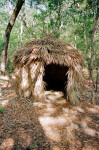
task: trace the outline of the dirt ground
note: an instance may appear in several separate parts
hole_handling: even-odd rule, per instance
[[[1,102],[4,108],[4,112],[0,114],[0,149],[3,150],[98,150],[99,142],[99,117],[98,119],[99,113],[99,106],[97,105],[93,105],[91,100],[91,96],[89,90],[89,84],[86,85],[86,89],[81,98],[80,102],[75,106],[71,106],[69,102],[63,97],[63,92],[47,91],[45,92],[46,96],[46,100],[44,101],[35,101],[32,99],[26,99],[18,98],[15,93],[14,89],[9,85],[7,88],[7,82],[1,81],[0,80],[0,85],[2,94],[0,97],[0,104]],[[97,97],[97,101],[98,99],[99,97]]]

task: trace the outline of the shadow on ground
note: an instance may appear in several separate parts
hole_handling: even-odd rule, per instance
[[[28,100],[17,98],[13,89],[4,87],[2,89],[3,95],[2,99],[1,97],[0,100],[1,104],[2,103],[5,108],[4,113],[0,114],[1,121],[0,126],[1,133],[0,134],[0,148],[3,150],[98,150],[98,133],[99,135],[98,128],[98,118],[99,106],[94,106],[88,102],[82,99],[80,103],[75,106],[71,106],[63,96],[62,92],[47,91],[45,92],[46,96],[46,100],[44,101],[38,101]]]

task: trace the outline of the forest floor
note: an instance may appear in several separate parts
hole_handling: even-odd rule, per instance
[[[99,143],[98,139],[99,135],[99,108],[98,104],[93,106],[91,99],[91,85],[88,80],[85,86],[86,88],[81,98],[80,102],[74,106],[71,106],[69,102],[64,98],[62,92],[46,91],[46,101],[35,101],[28,99],[17,98],[14,89],[9,85],[8,85],[7,81],[0,81],[1,91],[2,89],[2,94],[0,98],[0,102],[4,108],[4,111],[0,115],[0,149],[3,150],[98,150]],[[96,102],[99,98],[99,96],[97,93]]]

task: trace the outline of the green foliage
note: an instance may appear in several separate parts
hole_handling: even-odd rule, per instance
[[[0,102],[0,113],[4,113],[4,108]]]
[[[76,45],[78,49],[82,50],[86,55],[84,43],[84,31],[83,27],[84,21],[84,12],[86,15],[86,27],[87,47],[87,52],[86,61],[91,59],[90,58],[90,52],[91,54],[90,47],[91,47],[90,40],[90,36],[89,31],[91,30],[95,16],[97,8],[97,1],[89,0],[78,0],[74,1],[70,0],[71,1],[65,0],[37,0],[39,1],[33,0],[27,0],[21,10],[20,14],[19,14],[15,24],[11,33],[8,50],[8,54],[7,67],[6,66],[7,71],[12,72],[13,70],[13,66],[12,61],[13,63],[12,57],[15,51],[21,47],[21,46],[27,42],[32,40],[35,38],[40,38],[44,37],[48,34],[49,34],[56,38],[60,38],[64,40],[68,43],[70,43],[75,46]],[[1,0],[0,3],[0,54],[3,45],[5,30],[10,17],[17,1],[18,0]],[[98,50],[99,36],[98,37],[99,30],[97,30],[97,33],[95,39],[95,66],[97,66],[97,61]],[[75,37],[76,35],[76,39],[75,41]],[[9,5],[10,7],[7,6]]]

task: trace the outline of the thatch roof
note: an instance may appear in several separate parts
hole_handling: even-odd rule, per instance
[[[65,86],[67,95],[67,99],[69,99],[73,105],[74,104],[75,104],[80,95],[81,90],[82,92],[84,80],[83,73],[83,67],[85,62],[83,53],[80,51],[76,49],[71,45],[61,40],[59,40],[49,37],[44,38],[46,39],[37,39],[30,42],[25,45],[19,50],[15,53],[14,57],[14,61],[15,71],[14,70],[15,78],[15,82],[16,94],[17,92],[20,96],[24,95],[24,97],[28,97],[32,95],[34,98],[37,97],[43,97],[46,81],[49,81],[48,75],[50,78],[50,72],[53,73],[53,66],[50,71],[49,69],[47,75],[47,80],[44,80],[44,74],[47,70],[44,64],[46,64],[46,66],[51,66],[47,64],[50,64],[55,67],[55,65],[61,66],[65,69],[63,69],[63,73],[61,79],[59,77],[56,78],[63,81],[65,82]],[[67,74],[64,74],[64,72],[66,68],[64,67],[68,67],[68,71],[65,72]],[[55,69],[57,73],[57,66]],[[56,76],[61,76],[59,74]],[[64,81],[66,78],[68,80]],[[59,86],[61,85],[58,82]],[[65,75],[65,79],[63,76]]]
[[[81,51],[78,50],[73,47],[72,45],[68,44],[62,40],[51,38],[53,37],[47,37],[43,39],[37,39],[30,42],[26,44],[19,50],[15,53],[14,58],[14,64],[17,65],[22,65],[31,63],[32,61],[37,59],[42,60],[47,64],[52,63],[63,65],[70,67],[72,66],[76,66],[76,64],[80,64],[82,67],[84,64],[84,56]]]

